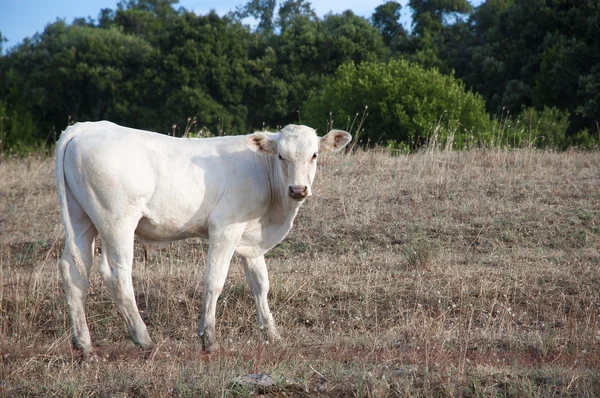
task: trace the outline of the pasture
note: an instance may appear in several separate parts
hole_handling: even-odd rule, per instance
[[[600,396],[600,154],[596,152],[523,150],[473,150],[462,152],[425,151],[414,155],[393,157],[379,151],[321,157],[312,196],[304,205],[288,238],[266,255],[271,284],[270,303],[283,343],[263,344],[256,324],[254,303],[238,259],[234,258],[217,310],[217,332],[221,347],[215,354],[205,354],[196,330],[202,299],[205,244],[198,240],[181,241],[151,255],[145,263],[143,250],[136,245],[134,275],[137,302],[157,349],[146,353],[135,347],[97,272],[93,271],[87,316],[98,360],[82,363],[70,344],[70,326],[56,262],[64,244],[54,177],[54,159],[49,157],[7,158],[0,161],[0,393],[4,396],[246,396],[259,393],[271,396],[548,396],[553,395]],[[277,383],[263,390],[231,383],[235,377],[260,373],[269,373]]]

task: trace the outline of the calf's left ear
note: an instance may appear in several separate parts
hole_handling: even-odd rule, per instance
[[[352,140],[352,136],[348,133],[344,131],[340,130],[331,130],[328,134],[321,138],[319,148],[319,152],[333,152],[338,151],[343,148]]]
[[[277,154],[277,143],[265,134],[261,133],[255,133],[247,136],[245,143],[247,147],[258,153],[266,155],[273,155]]]

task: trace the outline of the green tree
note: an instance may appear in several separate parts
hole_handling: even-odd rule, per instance
[[[9,57],[2,55],[2,46],[5,39],[0,31],[0,156],[9,150],[13,150],[17,152],[24,152],[29,151],[38,146],[43,137],[37,134],[34,118],[27,107],[25,102],[22,83],[19,78],[19,76],[14,70],[10,69]]]
[[[279,71],[280,66],[278,57],[274,48],[270,46],[263,49],[251,59],[248,60],[248,71],[251,80],[247,90],[244,95],[243,102],[247,106],[248,112],[248,130],[261,129],[266,126],[270,127],[274,127],[283,123],[287,120],[294,120],[290,113],[290,108],[288,102],[290,95],[290,88],[288,83],[281,75]]]
[[[252,17],[258,20],[257,30],[262,34],[269,35],[274,32],[274,19],[276,4],[276,0],[250,0],[245,6],[239,7],[234,14],[237,20],[240,20],[248,17]]]
[[[7,39],[3,36],[1,30],[0,32],[0,57],[3,53],[3,45],[4,43]]]
[[[597,37],[597,29],[600,18],[600,3],[583,0],[537,0],[533,1],[515,0],[486,0],[472,15],[466,23],[460,23],[461,29],[457,39],[447,43],[446,51],[442,55],[447,63],[467,84],[486,99],[487,108],[491,113],[500,115],[503,111],[518,114],[525,107],[534,106],[539,112],[545,107],[555,107],[570,114],[569,135],[585,128],[595,131],[595,120],[600,120],[600,109],[597,105],[598,86],[594,84],[600,64],[600,49]]]
[[[153,43],[162,36],[162,31],[169,20],[177,18],[178,13],[173,7],[179,0],[123,0],[118,3],[116,12],[112,13],[103,10],[100,17],[100,25],[114,23],[122,28],[124,32],[141,36],[151,43]],[[112,21],[108,20],[111,16],[115,19]]]
[[[396,49],[401,48],[406,40],[408,35],[406,30],[399,21],[401,16],[402,5],[395,1],[388,1],[383,4],[375,8],[375,12],[371,16],[371,24],[378,29],[385,44],[392,49]]]
[[[383,60],[386,53],[383,41],[377,30],[364,18],[357,16],[350,11],[346,11],[342,14],[329,14],[322,20],[314,18],[309,15],[301,15],[293,20],[281,34],[275,47],[278,60],[277,73],[287,85],[288,94],[287,103],[287,112],[278,119],[277,124],[298,121],[298,110],[302,112],[302,104],[322,87],[324,80],[327,76],[332,75],[341,64],[351,61],[356,62]]]
[[[111,108],[114,98],[122,94],[119,88],[135,79],[144,69],[153,50],[143,41],[114,29],[98,29],[94,27],[74,25],[68,26],[61,20],[47,26],[43,33],[37,35],[31,40],[27,40],[7,56],[3,70],[11,84],[18,87],[19,94],[11,94],[16,88],[6,87],[7,95],[18,96],[16,103],[20,107],[38,115],[35,119],[39,122],[39,138],[46,138],[49,131],[59,131],[64,129],[68,120],[95,120],[111,117]]]
[[[323,25],[325,36],[321,51],[325,58],[326,71],[331,73],[335,71],[340,64],[350,61],[357,63],[365,61],[375,61],[384,59],[385,52],[383,40],[377,29],[376,29],[364,18],[356,15],[351,11],[347,10],[340,14],[332,14],[326,15],[323,21]]]
[[[410,0],[408,4],[413,11],[413,30],[415,35],[422,38],[435,35],[440,32],[443,28],[451,19],[456,18],[461,14],[466,14],[471,12],[472,8],[467,0]]]
[[[287,0],[281,4],[278,13],[278,19],[277,24],[282,32],[286,30],[296,18],[306,18],[314,21],[318,20],[317,14],[312,8],[310,2],[303,0]]]
[[[410,60],[429,68],[436,68],[445,73],[450,73],[451,71],[443,57],[442,52],[443,54],[447,41],[445,34],[450,26],[461,20],[461,18],[473,10],[467,0],[410,0],[408,4],[412,11],[412,27],[413,31],[409,43]]]
[[[253,80],[249,72],[248,50],[251,35],[241,24],[226,17],[222,18],[213,12],[203,16],[198,16],[193,13],[185,11],[168,25],[160,47],[165,55],[160,61],[153,89],[158,89],[163,102],[163,111],[169,118],[169,125],[173,123],[184,125],[188,117],[196,117],[199,125],[208,127],[213,132],[224,130],[228,133],[241,133],[247,130],[247,112],[245,95]]]

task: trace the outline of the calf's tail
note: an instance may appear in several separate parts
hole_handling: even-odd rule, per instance
[[[76,124],[67,128],[61,135],[56,146],[56,163],[55,168],[58,197],[62,220],[64,227],[66,237],[64,255],[71,255],[76,266],[82,276],[88,276],[86,268],[83,263],[80,251],[75,241],[75,235],[69,211],[67,200],[67,191],[69,188],[66,183],[65,171],[64,167],[65,155],[68,145],[71,141],[80,131],[82,125]]]

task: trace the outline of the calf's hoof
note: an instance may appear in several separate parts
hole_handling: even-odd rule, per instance
[[[212,353],[216,352],[219,348],[219,344],[215,342],[213,337],[209,334],[205,333],[200,336],[202,340],[203,350],[208,353]]]

